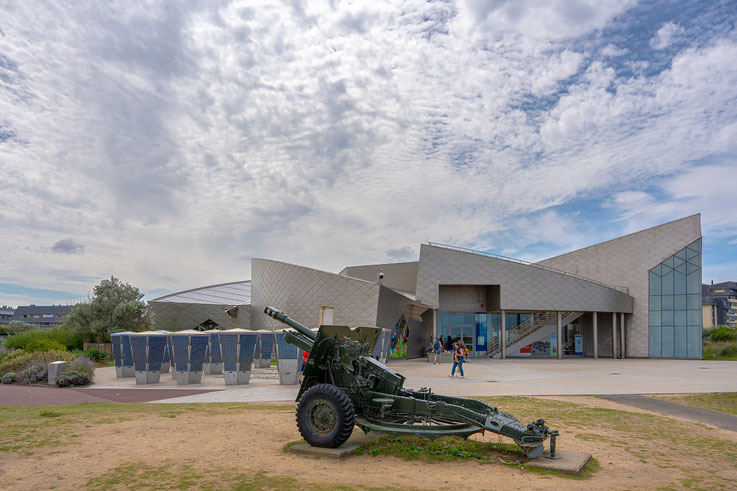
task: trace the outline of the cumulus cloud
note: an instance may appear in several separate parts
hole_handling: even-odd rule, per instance
[[[651,39],[650,44],[654,49],[662,49],[670,45],[679,34],[683,33],[683,28],[671,22],[665,22],[658,30],[653,38]]]
[[[537,240],[563,246],[586,240],[563,232],[580,223],[575,213],[547,213],[582,196],[604,199],[712,159],[737,154],[737,67],[737,39],[732,31],[703,32],[679,52],[659,51],[669,61],[657,73],[644,53],[627,44],[627,24],[641,17],[634,2],[442,1],[406,0],[357,3],[224,1],[171,6],[166,3],[102,5],[95,2],[16,4],[5,9],[0,42],[0,227],[18,232],[5,239],[0,268],[10,277],[65,290],[87,287],[80,278],[115,275],[144,288],[177,289],[250,277],[248,257],[266,257],[338,271],[345,265],[410,259],[413,245],[426,240],[508,250],[493,235],[531,245]],[[61,237],[75,237],[71,245],[85,244],[85,254],[58,254],[52,268],[30,268],[43,252],[34,244],[53,244]],[[628,217],[630,208],[612,207]],[[680,17],[672,25],[687,26]]]
[[[66,238],[58,241],[52,245],[51,249],[53,252],[67,254],[82,254],[84,251],[84,245],[76,243],[72,238]]]

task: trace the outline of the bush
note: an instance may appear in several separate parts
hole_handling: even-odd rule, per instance
[[[64,361],[71,362],[75,360],[75,356],[69,352],[56,350],[44,352],[27,352],[23,350],[17,350],[10,353],[4,358],[0,364],[0,375],[10,372],[20,373],[27,368],[34,365],[48,365],[48,363],[55,361]]]
[[[711,342],[724,342],[733,341],[737,338],[737,334],[734,329],[722,325],[717,327],[709,331],[709,337]]]
[[[87,374],[90,378],[91,381],[94,377],[95,363],[88,358],[83,357],[79,358],[69,365],[67,367],[66,371],[71,372],[81,372]]]
[[[88,374],[82,372],[76,371],[67,371],[57,377],[56,381],[56,385],[60,387],[67,387],[74,386],[87,385],[91,383],[92,379]]]
[[[107,360],[109,357],[107,353],[103,351],[93,348],[89,348],[83,352],[83,356],[89,359],[94,362],[99,362]]]
[[[48,378],[48,364],[37,364],[26,367],[18,376],[18,383],[27,384],[31,384],[47,382]]]
[[[46,340],[58,342],[68,350],[82,348],[82,340],[80,336],[73,334],[70,330],[62,328],[53,328],[51,329],[34,329],[22,332],[8,337],[5,341],[5,346],[9,348],[18,349],[24,349],[35,340]]]
[[[6,325],[4,329],[8,334],[13,335],[21,333],[30,330],[34,329],[34,325],[21,321],[13,320]]]
[[[0,363],[11,351],[6,348],[7,347],[1,346],[0,347]]]
[[[11,384],[15,383],[18,377],[17,377],[16,373],[12,372],[9,372],[2,376],[0,380],[3,384]]]
[[[57,341],[49,339],[40,338],[34,339],[27,344],[25,348],[25,352],[44,352],[54,350],[63,351],[67,350],[65,346]]]

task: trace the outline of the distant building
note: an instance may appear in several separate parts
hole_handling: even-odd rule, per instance
[[[702,306],[704,322],[704,327],[711,327],[719,325],[726,325],[732,327],[737,327],[737,282],[730,281],[708,285],[702,285]],[[707,316],[712,321],[707,324]]]
[[[11,321],[15,308],[3,305],[0,309],[0,325],[7,324]]]
[[[31,324],[35,327],[48,328],[54,327],[63,321],[63,320],[70,312],[71,306],[58,305],[46,306],[29,305],[31,306],[19,306],[14,312],[10,320],[24,322]]]

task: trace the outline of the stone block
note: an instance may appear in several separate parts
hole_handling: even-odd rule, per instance
[[[356,450],[373,442],[384,435],[377,433],[364,434],[360,429],[356,429],[346,443],[337,448],[330,448],[314,447],[305,442],[290,447],[288,452],[313,457],[323,457],[335,459],[344,459]]]
[[[541,457],[531,460],[525,464],[527,466],[573,474],[579,474],[587,462],[591,459],[592,455],[589,453],[561,450],[556,450],[556,455],[560,459],[549,459],[549,449],[546,449]]]
[[[57,362],[52,362],[48,364],[48,383],[55,386],[57,377],[65,371],[67,366],[67,362],[63,361],[55,361]]]
[[[250,371],[225,371],[224,376],[226,385],[239,385],[248,384],[250,380],[250,376],[251,372]]]

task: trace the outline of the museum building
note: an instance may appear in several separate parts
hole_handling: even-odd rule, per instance
[[[421,244],[418,261],[345,267],[339,274],[268,259],[252,259],[251,280],[204,287],[164,296],[150,301],[158,329],[176,331],[197,326],[279,331],[284,326],[262,313],[265,306],[274,306],[309,327],[324,324],[383,327],[391,332],[390,357],[422,357],[436,335],[448,342],[463,339],[473,357],[606,357],[701,358],[702,314],[701,300],[702,250],[700,215],[697,214],[535,263],[438,243]]]

